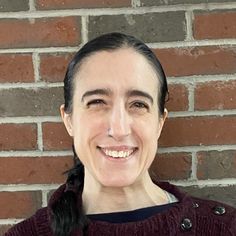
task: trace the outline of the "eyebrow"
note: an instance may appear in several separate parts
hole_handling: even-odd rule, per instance
[[[153,105],[154,100],[153,100],[152,96],[145,92],[140,90],[134,90],[136,89],[127,91],[127,94],[126,92],[127,97],[135,97],[139,96],[140,97],[144,97],[148,99]]]
[[[109,96],[113,93],[108,89],[93,89],[95,90],[90,90],[85,92],[82,96],[81,101],[83,102],[85,98],[94,95],[102,95]],[[154,100],[153,100],[152,96],[145,92],[140,90],[132,89],[127,91],[126,94],[127,97],[143,97],[148,99],[153,105]]]
[[[95,90],[90,90],[85,92],[82,96],[81,100],[83,103],[83,100],[87,97],[94,95],[102,95],[109,96],[111,93],[112,92],[108,89],[93,89]]]

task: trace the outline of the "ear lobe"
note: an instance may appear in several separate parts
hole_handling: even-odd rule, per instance
[[[66,113],[65,110],[64,104],[60,106],[60,111],[61,117],[68,133],[72,138],[73,136],[73,127],[71,119],[71,114]]]

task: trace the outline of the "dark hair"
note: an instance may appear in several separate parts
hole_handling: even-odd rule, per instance
[[[88,42],[77,52],[72,60],[69,64],[67,70],[64,80],[64,88],[65,112],[72,113],[74,88],[74,78],[84,60],[96,52],[101,51],[111,51],[123,48],[131,48],[145,57],[157,74],[159,88],[158,95],[158,108],[161,115],[164,113],[165,102],[168,91],[166,77],[160,62],[150,48],[141,41],[132,36],[120,33],[110,33],[98,37]],[[83,211],[82,202],[78,205],[77,200],[78,193],[82,193],[84,181],[84,167],[77,156],[73,146],[75,164],[74,168],[68,171],[67,186],[67,190],[62,195],[52,206],[52,227],[53,231],[56,236],[67,236],[73,229],[78,228],[85,233],[86,227],[88,225],[88,221]]]

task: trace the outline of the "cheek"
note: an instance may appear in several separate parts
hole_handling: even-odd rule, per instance
[[[74,138],[78,140],[82,143],[84,143],[88,144],[89,140],[93,139],[96,136],[101,133],[104,133],[106,128],[105,129],[105,124],[104,119],[102,119],[97,116],[96,117],[88,115],[81,115],[79,119],[75,120],[75,118],[73,124],[74,132]]]

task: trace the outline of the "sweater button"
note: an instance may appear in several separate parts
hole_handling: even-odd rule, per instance
[[[226,211],[225,207],[221,206],[215,206],[213,209],[214,214],[218,215],[222,215],[226,213]]]
[[[193,208],[199,208],[199,204],[197,203],[193,203]]]
[[[184,231],[189,231],[192,227],[192,223],[190,219],[186,218],[184,218],[181,223],[181,229]]]

